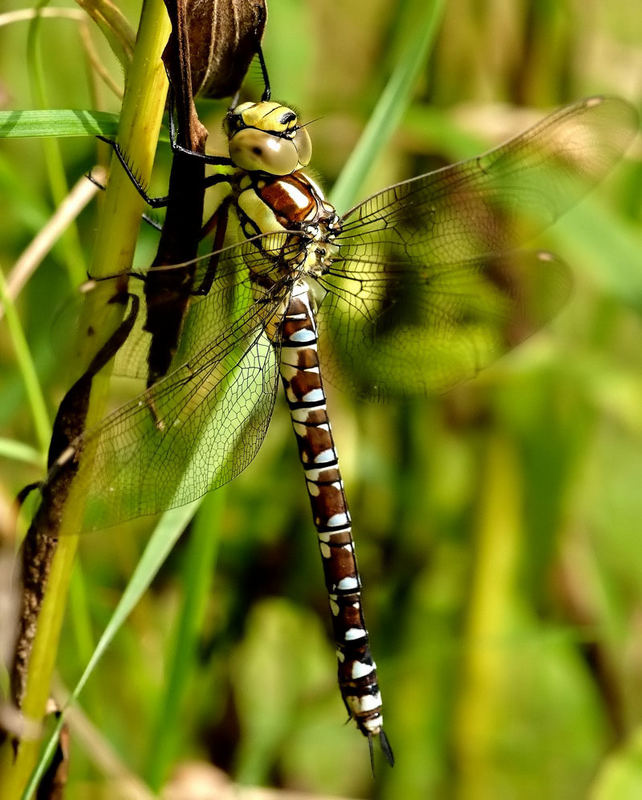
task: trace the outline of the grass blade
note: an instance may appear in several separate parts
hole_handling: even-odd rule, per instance
[[[224,487],[206,496],[192,527],[185,563],[183,604],[175,633],[164,696],[159,704],[160,709],[154,731],[150,739],[151,744],[146,775],[149,784],[154,791],[158,791],[163,784],[176,747],[179,716],[183,700],[190,684],[190,679],[193,672],[198,636],[201,629],[214,571],[218,549],[218,532],[222,513],[226,503],[226,491]]]
[[[166,512],[160,519],[116,608],[102,634],[85,669],[69,697],[67,705],[73,703],[79,696],[114,637],[149,586],[171,550],[198,508],[200,501]],[[57,740],[64,720],[64,714],[61,714],[46,744],[23,797],[27,799],[37,786],[55,749]]]
[[[353,151],[331,193],[331,201],[337,208],[339,212],[345,211],[354,201],[361,184],[372,167],[373,162],[387,143],[394,132],[410,100],[418,75],[428,56],[442,17],[444,6],[443,0],[435,0],[424,5],[416,21],[415,35],[408,44],[379,100],[357,145]]]
[[[88,110],[62,109],[38,109],[36,110],[13,110],[0,112],[0,138],[29,138],[52,137],[58,138],[103,135],[112,138],[116,136],[118,129],[119,115],[113,113]]]

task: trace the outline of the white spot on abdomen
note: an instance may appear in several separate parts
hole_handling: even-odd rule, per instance
[[[289,337],[289,341],[300,342],[310,342],[316,339],[316,335],[314,331],[304,328],[293,332]]]
[[[368,718],[361,721],[364,726],[372,735],[377,735],[381,732],[383,725],[383,719],[381,714],[376,714],[374,717]]]
[[[304,423],[308,421],[309,415],[309,411],[306,409],[291,409],[291,417],[295,422]]]
[[[351,677],[354,679],[358,679],[366,676],[372,673],[376,668],[374,664],[366,664],[361,662],[355,661],[353,664],[351,672]]]
[[[319,388],[315,388],[304,395],[302,399],[304,402],[311,403],[317,403],[321,402],[325,399],[323,389]]]
[[[358,699],[358,706],[360,711],[363,712],[371,711],[381,706],[382,702],[381,696],[378,691],[375,695],[365,695],[359,698]]]
[[[317,464],[330,462],[336,460],[336,455],[333,449],[327,449],[322,451],[315,456],[314,461]]]

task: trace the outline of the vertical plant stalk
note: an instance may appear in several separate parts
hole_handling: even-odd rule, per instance
[[[45,108],[49,107],[45,86],[45,72],[40,45],[41,21],[40,11],[49,4],[49,0],[39,0],[36,14],[30,24],[27,45],[27,59],[31,84],[32,97],[38,107]],[[45,138],[42,142],[50,191],[56,208],[63,203],[69,192],[60,145],[56,139]],[[60,238],[71,285],[76,285],[84,279],[85,261],[76,224],[72,223]]]
[[[494,794],[490,768],[494,743],[501,721],[502,696],[507,682],[507,647],[515,633],[519,618],[519,568],[521,563],[523,534],[522,505],[522,490],[519,465],[510,441],[500,435],[493,434],[488,440],[485,468],[477,517],[474,572],[469,596],[461,687],[455,718],[454,742],[459,778],[455,796],[461,800]]]
[[[84,493],[89,483],[83,479],[84,470],[91,469],[92,453],[88,449],[82,453],[78,470],[70,484],[64,487],[64,497],[55,500],[53,514],[59,544],[40,530],[30,531],[32,563],[26,566],[30,572],[29,581],[39,591],[35,595],[23,597],[22,634],[27,637],[23,649],[25,671],[19,682],[23,688],[20,706],[25,718],[37,721],[43,718],[56,656],[60,631],[85,500]],[[160,55],[171,31],[162,0],[145,0],[134,56],[128,76],[119,129],[119,141],[144,181],[149,179],[164,106],[167,83]],[[115,165],[105,198],[90,273],[97,278],[126,271],[130,268],[144,204],[122,169]],[[106,284],[89,294],[79,323],[76,362],[80,375],[92,359],[97,337],[89,331],[115,331],[122,319],[123,305],[108,303],[115,290]],[[38,756],[39,741],[6,737],[0,758],[0,798],[19,798]],[[108,370],[104,370],[92,380],[86,418],[80,424],[88,428],[97,425],[102,417],[109,379]]]

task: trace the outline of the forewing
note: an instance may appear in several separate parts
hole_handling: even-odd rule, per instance
[[[471,376],[550,319],[568,295],[568,270],[551,255],[517,253],[513,249],[551,224],[607,174],[625,151],[637,127],[637,114],[631,106],[617,98],[591,98],[559,110],[528,131],[484,155],[387,188],[346,213],[342,232],[337,238],[338,253],[328,273],[319,280],[328,293],[320,310],[321,327],[329,334],[321,345],[336,368],[333,376],[368,396],[442,391]]]
[[[164,273],[172,274],[191,288],[177,350],[173,363],[178,365],[190,359],[202,349],[205,342],[215,341],[234,325],[238,306],[253,297],[253,282],[272,269],[275,262],[287,256],[288,240],[286,234],[269,234],[229,246],[219,251],[202,256],[193,261],[160,268]],[[155,298],[145,294],[145,280],[150,271],[130,277],[128,290],[139,296],[141,312],[127,341],[116,356],[113,374],[146,380],[148,373],[148,356],[152,336],[145,329],[148,304],[163,303],[165,298]],[[211,272],[211,285],[205,294],[197,294]]]
[[[273,407],[278,375],[278,353],[265,333],[287,294],[287,289],[271,290],[236,317],[226,331],[204,347],[198,354],[143,393],[105,418],[98,428],[86,434],[74,444],[87,453],[93,464],[87,478],[90,497],[85,525],[89,529],[109,526],[130,518],[151,514],[186,503],[230,480],[250,463],[263,441]]]

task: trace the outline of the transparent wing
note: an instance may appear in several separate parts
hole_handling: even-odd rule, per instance
[[[396,283],[385,277],[385,290],[393,302],[374,321],[360,313],[349,294],[334,294],[325,299],[322,311],[325,339],[319,340],[323,358],[331,377],[360,396],[384,401],[389,395],[439,393],[472,376],[531,335],[554,316],[568,298],[571,284],[570,273],[564,264],[549,252],[516,251],[506,256],[435,265],[428,278],[417,271]],[[366,280],[367,287],[377,296],[381,286]]]
[[[439,392],[472,375],[549,320],[568,295],[568,270],[551,255],[515,253],[514,248],[551,224],[607,174],[623,154],[638,127],[635,109],[617,98],[590,98],[559,110],[528,131],[484,155],[393,186],[369,198],[344,215],[336,260],[319,282],[328,293],[320,309],[320,324],[328,333],[324,346],[326,359],[332,362],[332,377],[365,395],[384,397],[387,393]]]
[[[176,365],[188,360],[201,350],[204,342],[217,340],[234,324],[233,316],[240,298],[252,296],[252,283],[274,268],[275,262],[288,257],[288,252],[295,247],[285,234],[268,234],[209,253],[189,262],[156,269],[156,275],[167,276],[169,284],[187,286],[186,308],[183,312],[178,348],[173,360]],[[148,313],[172,316],[172,310],[168,300],[173,294],[160,288],[153,294],[148,291],[150,270],[144,273],[133,275],[129,281],[129,291],[139,296],[141,312],[128,339],[115,358],[114,373],[119,376],[146,379],[148,375],[148,358],[152,337],[146,326]],[[211,279],[211,286],[204,295],[197,294],[200,286]]]
[[[90,529],[104,527],[138,516],[151,514],[186,503],[230,480],[250,463],[263,441],[272,411],[277,385],[279,353],[266,334],[267,327],[278,323],[278,311],[289,290],[285,285],[264,291],[259,298],[248,302],[236,316],[227,315],[228,329],[209,342],[195,355],[149,389],[105,418],[97,428],[85,434],[73,444],[93,459],[93,468],[87,478],[90,499],[85,527]],[[209,297],[198,306],[207,307],[213,300]],[[220,318],[205,310],[205,318]]]

